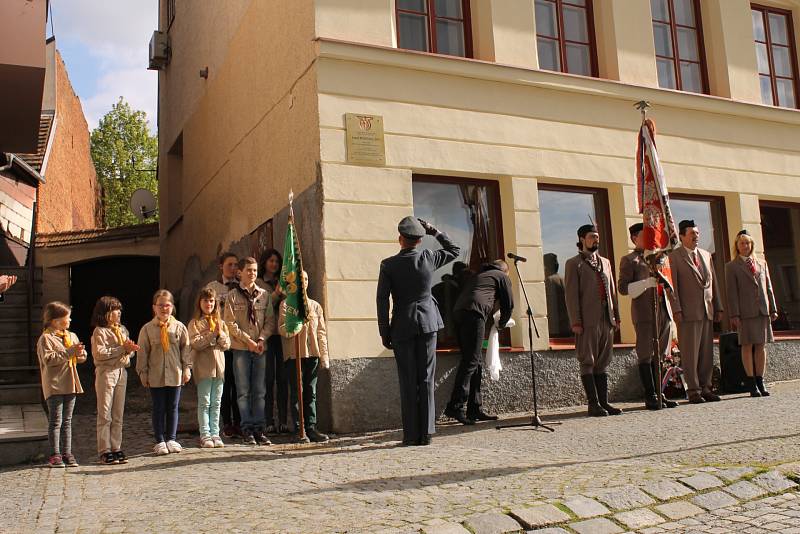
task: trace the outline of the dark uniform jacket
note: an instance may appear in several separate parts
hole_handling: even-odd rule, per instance
[[[466,284],[455,304],[454,309],[457,315],[461,312],[468,311],[477,312],[484,321],[491,314],[498,299],[500,306],[500,317],[499,326],[503,328],[511,316],[514,304],[511,289],[511,281],[508,275],[495,265],[485,263],[481,272],[471,278]]]
[[[632,283],[647,279],[651,277],[650,269],[644,258],[642,251],[635,250],[635,251],[623,257],[620,263],[619,288],[619,294],[628,295],[628,286]],[[631,311],[632,315],[632,322],[635,324],[644,323],[653,321],[653,311],[654,299],[656,288],[649,288],[638,297],[632,299]],[[673,319],[668,299],[664,299],[662,295],[662,300],[665,304],[669,319]]]
[[[379,330],[382,337],[389,335],[393,341],[412,338],[417,335],[436,332],[444,327],[436,302],[431,293],[434,271],[457,258],[461,249],[449,239],[446,234],[441,233],[435,236],[444,249],[434,250],[417,248],[403,249],[396,255],[383,260],[380,267],[376,299]],[[391,322],[389,318],[389,298],[391,294],[393,308]]]

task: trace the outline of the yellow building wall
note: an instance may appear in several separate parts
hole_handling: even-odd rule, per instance
[[[725,196],[729,236],[742,227],[759,225],[758,198],[800,200],[793,186],[800,177],[800,113],[697,95],[536,71],[322,41],[318,66],[320,133],[325,219],[323,228],[327,258],[359,251],[357,265],[328,274],[327,294],[332,356],[341,357],[389,355],[377,338],[374,297],[380,259],[396,251],[396,222],[411,211],[411,174],[418,173],[500,180],[505,247],[530,258],[520,269],[542,333],[547,331],[537,184],[544,183],[607,188],[616,264],[632,248],[626,227],[640,219],[636,209],[634,173],[635,143],[641,116],[632,106],[639,99],[651,100],[658,129],[657,142],[670,189],[677,192]],[[386,168],[346,166],[344,113],[376,114],[385,118]],[[511,335],[515,345],[524,346],[524,307],[517,287],[517,326]],[[634,342],[627,299],[622,297],[622,342]],[[329,201],[328,190],[337,183],[337,199]],[[545,333],[533,348],[548,348]],[[343,192],[345,185],[359,194],[356,199]]]

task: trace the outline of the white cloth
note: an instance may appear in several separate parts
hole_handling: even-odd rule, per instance
[[[488,343],[485,358],[485,366],[489,373],[491,379],[494,381],[499,381],[499,374],[502,368],[499,351],[499,334],[497,324],[500,318],[500,310],[493,315],[493,323],[488,336]],[[515,326],[515,321],[510,318],[505,327],[511,327]]]
[[[657,283],[655,278],[649,277],[649,278],[630,283],[628,286],[628,290],[629,296],[633,299],[635,299],[642,295],[647,289],[652,287],[656,287]]]

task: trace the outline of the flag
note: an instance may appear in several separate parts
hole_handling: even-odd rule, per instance
[[[284,247],[283,261],[280,279],[280,286],[286,294],[286,317],[285,322],[286,330],[289,335],[297,334],[308,320],[308,309],[307,294],[302,282],[302,274],[303,270],[301,253],[294,223],[293,209],[290,202],[290,210]]]
[[[676,227],[671,209],[663,170],[658,155],[655,142],[655,125],[651,119],[646,119],[642,124],[639,134],[636,157],[637,194],[639,213],[643,213],[644,235],[644,241],[643,246],[645,257],[656,255],[671,251],[678,242]]]

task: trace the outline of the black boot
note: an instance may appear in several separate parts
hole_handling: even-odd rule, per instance
[[[582,384],[586,393],[588,404],[588,416],[595,417],[608,416],[608,412],[599,404],[597,390],[595,383],[593,374],[587,374],[585,375],[581,375]]]
[[[744,384],[749,391],[751,397],[761,397],[761,394],[757,387],[755,377],[750,376],[746,376],[744,380]]]
[[[644,397],[645,405],[648,410],[659,410],[661,407],[655,390],[653,373],[651,365],[648,363],[640,363],[638,367],[641,381],[644,388]]]
[[[761,396],[770,396],[770,394],[766,388],[763,381],[763,377],[759,376],[755,376],[755,380],[757,388],[760,393]]]
[[[598,397],[598,401],[601,407],[607,411],[609,415],[617,415],[622,414],[622,410],[613,406],[608,403],[608,375],[604,373],[602,374],[597,374],[593,375],[596,387]]]
[[[659,378],[658,368],[659,362],[655,361],[651,361],[651,369],[653,378],[654,386],[654,393],[658,398],[660,384],[658,384]],[[662,406],[668,408],[674,408],[678,406],[677,402],[668,399],[662,395]]]

